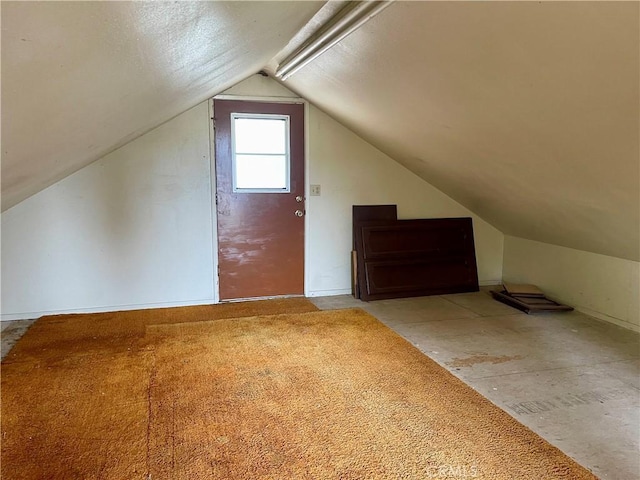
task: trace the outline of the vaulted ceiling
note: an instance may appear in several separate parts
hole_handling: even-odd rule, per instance
[[[304,27],[323,4],[319,2],[155,2],[85,1],[75,2],[2,2],[0,6],[2,19],[2,210],[6,209],[151,129],[258,71]]]
[[[636,2],[397,2],[283,83],[312,102],[414,172],[508,234],[632,260],[640,260],[640,4]],[[273,73],[275,65],[340,5],[334,2],[2,2],[2,201],[4,210],[177,114],[264,68]]]

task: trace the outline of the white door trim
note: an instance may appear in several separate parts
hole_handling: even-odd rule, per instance
[[[218,258],[218,239],[217,216],[216,193],[217,186],[216,183],[216,167],[215,144],[214,109],[214,105],[213,98],[210,98],[208,102],[209,141],[210,161],[211,207],[212,231],[212,239],[211,246],[213,250],[212,254],[213,264],[213,276],[212,280],[213,288],[213,298],[214,304],[220,303],[218,267],[219,263]]]

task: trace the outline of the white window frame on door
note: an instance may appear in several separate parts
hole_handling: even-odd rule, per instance
[[[289,115],[268,114],[242,113],[231,113],[231,126],[232,168],[232,187],[234,193],[290,193],[291,184],[290,157],[290,119]],[[249,119],[262,119],[281,120],[285,121],[285,163],[286,175],[285,173],[286,184],[284,188],[238,188],[237,185],[236,145],[235,120],[240,118]],[[264,153],[266,154],[255,154],[268,156],[271,155],[280,156],[283,154],[274,154]],[[244,153],[240,152],[241,156]]]

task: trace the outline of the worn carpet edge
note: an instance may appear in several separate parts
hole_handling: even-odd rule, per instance
[[[40,316],[36,321],[55,321],[63,319],[71,319],[83,317],[88,317],[99,318],[103,316],[108,316],[124,314],[127,315],[137,315],[156,314],[176,312],[188,313],[191,311],[198,311],[203,309],[226,310],[230,312],[232,316],[218,318],[236,318],[234,311],[239,311],[243,310],[256,312],[255,314],[246,316],[258,316],[263,315],[260,311],[268,311],[276,309],[291,308],[295,308],[298,306],[303,306],[311,311],[321,311],[307,297],[301,296],[293,297],[280,297],[250,300],[232,301],[222,301],[218,303],[207,303],[190,305],[111,310],[100,312],[88,312],[60,313]],[[288,313],[283,311],[278,313],[272,313],[270,314]],[[266,316],[271,313],[265,313]]]
[[[187,322],[197,322],[218,319],[247,317],[283,313],[302,313],[320,311],[307,297],[289,297],[261,300],[175,307],[115,311],[92,313],[75,313],[43,316],[36,320],[12,347],[2,361],[2,365],[19,361],[56,362],[62,353],[84,355],[93,351],[101,351],[107,353],[115,351],[128,351],[145,346],[140,342],[144,336],[146,326],[156,324],[173,324]]]

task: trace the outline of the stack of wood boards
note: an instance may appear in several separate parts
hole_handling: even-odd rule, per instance
[[[572,307],[564,305],[546,297],[543,291],[534,285],[516,284],[504,283],[502,291],[491,291],[492,296],[497,300],[501,302],[514,307],[527,313],[539,312],[572,311]]]
[[[472,222],[471,218],[450,218],[399,220],[395,217],[397,213],[395,205],[353,206],[354,251],[352,255],[353,267],[353,295],[365,301],[392,298],[479,291]]]

